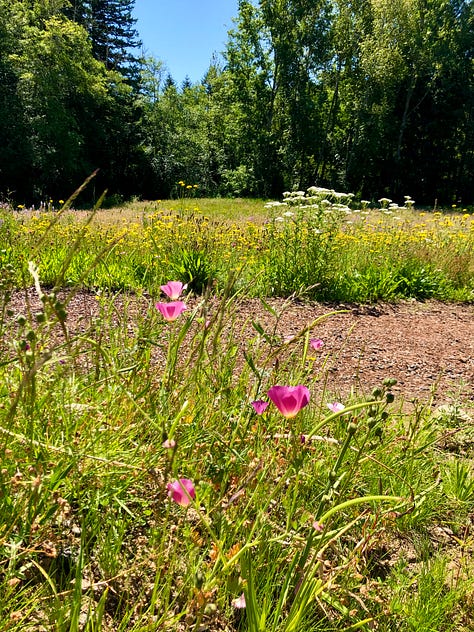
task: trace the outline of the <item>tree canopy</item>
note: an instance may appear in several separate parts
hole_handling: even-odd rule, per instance
[[[0,0],[0,194],[24,203],[50,196],[66,198],[93,170],[100,168],[99,186],[123,196],[162,197],[171,196],[178,180],[196,183],[205,194],[279,196],[284,189],[304,188],[314,184],[351,191],[364,197],[412,195],[421,203],[473,203],[472,178],[474,167],[474,18],[471,0],[241,0],[222,57],[214,57],[201,81],[193,84],[188,78],[178,87],[160,60],[137,56],[140,44],[133,17],[134,0]]]

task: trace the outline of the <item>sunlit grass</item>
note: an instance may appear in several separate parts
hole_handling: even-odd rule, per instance
[[[305,293],[317,299],[363,302],[409,298],[472,301],[474,294],[474,219],[470,214],[419,211],[405,208],[389,209],[354,209],[332,223],[303,214],[292,217],[293,212],[267,208],[263,201],[247,200],[185,198],[171,201],[136,202],[117,209],[98,210],[88,225],[88,212],[68,210],[51,229],[50,223],[55,213],[26,210],[5,217],[0,232],[8,246],[4,254],[5,261],[15,266],[19,283],[27,252],[34,253],[36,243],[43,238],[45,247],[35,255],[45,283],[53,285],[68,246],[81,235],[81,248],[74,255],[66,282],[113,289],[146,290],[153,292],[169,277],[177,276],[184,282],[189,282],[193,276],[200,276],[199,286],[203,287],[210,282],[222,286],[230,270],[237,271],[244,282],[252,278],[255,295],[289,295],[294,292]],[[101,251],[108,246],[107,257],[100,257]],[[102,260],[98,266],[92,264],[97,256]]]
[[[318,334],[318,320],[308,324],[289,342],[274,333],[286,305],[277,310],[268,305],[265,324],[244,325],[254,333],[243,335],[234,314],[248,294],[236,295],[231,280],[225,292],[197,298],[181,296],[188,308],[166,323],[149,297],[97,294],[94,312],[80,324],[68,317],[69,293],[43,293],[34,266],[29,268],[41,299],[31,316],[26,309],[1,320],[4,363],[0,365],[1,494],[0,499],[1,625],[8,630],[65,629],[161,630],[199,629],[200,625],[216,630],[264,630],[345,630],[377,623],[381,630],[408,630],[458,621],[458,630],[469,630],[472,559],[469,552],[469,508],[473,493],[471,412],[466,401],[435,417],[429,405],[403,411],[391,391],[395,381],[386,379],[364,403],[355,391],[341,403],[333,399],[330,376],[323,367],[320,344],[310,348],[310,339]],[[441,439],[462,432],[463,455],[439,449]],[[185,479],[191,499],[172,493],[179,479]],[[298,386],[298,398],[285,402],[285,385]],[[256,399],[269,404],[263,411],[251,405]],[[458,566],[447,570],[454,558]]]
[[[420,296],[467,297],[472,289],[473,218],[398,211],[396,217],[375,211],[348,214],[343,221],[323,217],[256,215],[253,203],[231,214],[197,199],[203,210],[138,204],[98,212],[89,224],[88,215],[68,210],[62,218],[50,212],[4,213],[0,227],[0,341],[2,353],[0,365],[0,628],[7,630],[213,631],[290,632],[369,630],[471,630],[473,625],[471,509],[474,496],[472,402],[463,396],[449,408],[433,411],[430,402],[398,402],[389,374],[364,400],[354,387],[342,402],[336,399],[328,367],[338,361],[321,353],[325,343],[317,337],[320,318],[306,324],[288,341],[278,327],[293,298],[273,308],[267,296],[277,291],[367,300],[396,297],[401,285]],[[93,298],[82,311],[69,309],[77,291],[84,285],[93,289]],[[181,275],[180,296],[163,295],[160,285]],[[22,304],[11,299],[18,287],[30,288]],[[253,315],[251,298],[261,298],[262,319]],[[178,298],[178,310],[168,304]]]

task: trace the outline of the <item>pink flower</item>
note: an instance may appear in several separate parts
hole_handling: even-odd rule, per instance
[[[165,285],[160,286],[160,288],[165,295],[166,295],[173,301],[177,300],[180,296],[183,290],[187,288],[187,284],[183,285],[183,283],[179,281],[170,281]]]
[[[261,400],[256,400],[251,402],[251,404],[258,415],[260,415],[265,411],[269,404],[268,402]]]
[[[246,608],[246,604],[245,595],[242,593],[239,597],[231,601],[233,607],[239,609],[241,609]]]
[[[344,410],[346,408],[345,407],[342,403],[338,402],[334,402],[332,403],[328,403],[327,405],[330,410],[334,413],[338,413]]]
[[[188,506],[196,496],[194,485],[190,479],[184,478],[180,478],[180,479],[167,484],[167,488],[169,497],[178,504],[182,506]]]
[[[173,449],[176,447],[176,443],[174,439],[167,439],[162,443],[162,447],[166,449]]]
[[[157,303],[156,307],[160,312],[166,321],[171,322],[175,320],[181,313],[187,309],[187,307],[185,303],[181,301],[173,301],[175,302],[163,303]]]
[[[292,386],[282,386],[276,385],[269,389],[268,394],[269,397],[273,402],[284,417],[289,419],[295,417],[298,412],[309,403],[310,395],[308,388],[302,385]]]
[[[321,350],[324,346],[324,342],[320,339],[313,338],[309,341],[312,349],[317,350]]]

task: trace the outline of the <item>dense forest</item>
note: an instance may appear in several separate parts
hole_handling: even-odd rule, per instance
[[[66,198],[95,168],[100,170],[89,195],[107,188],[110,195],[117,197],[165,198],[174,195],[179,180],[199,185],[201,194],[212,195],[279,197],[284,190],[319,185],[349,191],[365,198],[411,195],[421,204],[474,203],[474,10],[469,0],[241,0],[222,56],[213,58],[201,83],[177,85],[160,60],[143,57],[133,15],[134,0],[0,0],[0,196],[18,203],[36,203],[47,198]]]

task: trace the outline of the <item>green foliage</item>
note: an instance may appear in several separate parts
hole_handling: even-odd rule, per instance
[[[184,283],[188,285],[189,289],[198,294],[202,294],[204,290],[210,287],[215,280],[215,274],[213,270],[213,266],[210,260],[209,255],[206,251],[199,251],[182,248],[173,251],[170,267],[171,273]]]
[[[272,203],[268,205],[274,212],[283,212],[278,216],[274,216],[268,226],[265,239],[268,243],[268,256],[265,264],[266,284],[272,294],[287,296],[298,290],[304,290],[318,297],[323,292],[335,257],[335,238],[342,226],[344,214],[350,210],[343,202],[348,201],[351,196],[316,187],[310,187],[307,192],[286,192],[283,205]]]
[[[449,295],[449,281],[441,269],[437,269],[420,261],[406,261],[397,272],[398,284],[398,291],[402,296],[424,300],[435,296],[442,299]]]
[[[199,294],[209,287],[224,289],[229,274],[238,273],[237,287],[246,287],[253,295],[278,296],[304,295],[318,300],[363,303],[398,300],[406,298],[472,302],[474,298],[474,248],[471,216],[418,213],[412,209],[397,207],[396,217],[391,209],[363,210],[341,204],[342,194],[312,187],[305,193],[286,194],[283,202],[266,203],[262,201],[194,198],[196,188],[181,181],[177,184],[182,196],[171,202],[135,203],[123,208],[98,211],[92,220],[74,210],[66,212],[22,210],[6,212],[0,230],[6,261],[14,268],[13,281],[16,287],[22,286],[27,275],[26,262],[33,252],[45,284],[54,285],[59,277],[69,284],[79,283],[91,288],[126,289],[158,293],[160,284],[175,276]],[[62,278],[62,264],[70,244],[79,240],[84,246],[76,250],[68,263],[67,273]],[[351,197],[343,196],[354,207],[358,206]],[[45,242],[48,248],[38,248]]]
[[[138,46],[132,0],[54,0],[29,2],[0,0],[0,125],[2,130],[0,192],[5,196],[13,193],[16,202],[36,203],[72,189],[98,167],[97,196],[107,187],[113,195],[154,199],[174,196],[179,178],[199,184],[202,195],[276,197],[283,189],[305,189],[315,181],[329,188],[356,191],[368,200],[385,191],[400,197],[409,189],[421,204],[471,204],[470,176],[473,170],[472,136],[473,132],[472,2],[404,0],[393,4],[384,0],[305,0],[240,2],[222,60],[214,56],[202,81],[195,84],[188,80],[178,87],[160,60],[135,58],[132,51]]]

